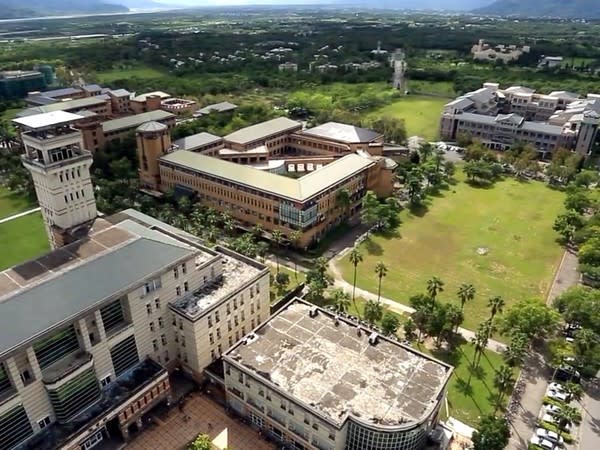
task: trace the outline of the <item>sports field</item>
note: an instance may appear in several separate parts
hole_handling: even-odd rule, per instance
[[[552,229],[553,222],[563,207],[564,193],[552,190],[540,182],[523,183],[511,178],[499,182],[489,189],[474,188],[464,182],[464,175],[459,172],[457,184],[436,197],[430,197],[423,208],[412,212],[406,210],[401,213],[402,224],[394,235],[376,236],[359,246],[365,260],[358,267],[358,286],[372,292],[377,292],[377,278],[373,270],[378,261],[383,261],[389,270],[382,287],[382,295],[407,305],[411,295],[425,292],[427,280],[434,276],[440,277],[445,283],[445,291],[438,297],[442,300],[458,302],[456,292],[461,282],[472,283],[477,289],[476,299],[465,307],[465,327],[473,329],[490,314],[485,304],[490,296],[499,295],[505,299],[507,307],[521,299],[533,297],[545,298],[562,254],[562,249],[555,241],[557,235]],[[340,263],[345,279],[351,283],[353,270],[347,256]]]

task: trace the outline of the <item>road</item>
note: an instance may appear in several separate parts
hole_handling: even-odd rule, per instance
[[[594,383],[584,383],[585,395],[582,401],[582,422],[579,433],[579,450],[596,450],[600,449],[600,380],[596,378]]]

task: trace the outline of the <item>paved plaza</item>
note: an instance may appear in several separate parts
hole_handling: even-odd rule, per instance
[[[168,415],[160,420],[155,420],[156,424],[136,437],[125,449],[130,450],[178,450],[185,449],[186,445],[199,434],[205,433],[210,436],[216,449],[243,450],[247,449],[258,450],[274,450],[276,447],[262,439],[255,430],[226,414],[223,408],[208,397],[194,392],[191,397],[186,401],[184,411],[180,412],[177,408],[173,408]],[[188,421],[183,420],[185,415],[189,416]]]

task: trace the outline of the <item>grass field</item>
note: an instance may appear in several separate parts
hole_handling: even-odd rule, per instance
[[[148,67],[139,66],[141,67],[131,67],[119,69],[114,69],[104,72],[99,72],[97,75],[100,83],[110,83],[116,80],[127,79],[131,78],[148,79],[164,77],[164,73],[158,70]]]
[[[555,241],[557,236],[551,228],[556,216],[563,208],[564,194],[553,190],[538,182],[523,183],[511,178],[499,182],[490,189],[474,188],[464,182],[464,175],[458,172],[459,183],[428,201],[422,209],[413,213],[407,210],[401,213],[402,224],[394,235],[376,236],[359,247],[365,260],[358,267],[358,286],[373,292],[377,292],[377,278],[373,270],[378,261],[383,261],[389,269],[387,277],[383,280],[382,295],[406,304],[411,295],[425,292],[427,279],[438,275],[445,283],[445,291],[438,297],[442,300],[458,302],[455,291],[462,282],[473,283],[478,291],[475,301],[465,305],[465,326],[473,330],[489,313],[486,306],[488,297],[498,294],[505,299],[507,307],[521,299],[533,297],[545,298],[563,251]],[[352,280],[352,266],[346,257],[340,263],[346,280]],[[484,255],[478,254],[478,248],[486,248],[488,252]]]
[[[1,219],[26,210],[35,206],[26,198],[20,195],[14,193],[5,188],[0,186],[0,219]]]
[[[407,96],[373,112],[374,115],[383,114],[389,114],[404,119],[408,136],[412,136],[416,135],[421,136],[428,140],[437,140],[440,117],[443,107],[449,100],[444,98],[416,96]]]
[[[0,270],[21,263],[38,256],[49,250],[49,246],[41,215],[42,214],[38,212],[0,224]]]
[[[449,415],[475,427],[478,423],[480,416],[494,412],[493,400],[497,393],[493,383],[495,370],[502,365],[502,356],[489,350],[485,351],[478,369],[473,372],[471,365],[474,354],[474,346],[469,343],[464,343],[452,351],[440,350],[431,350],[419,345],[414,346],[419,350],[454,366],[454,372],[450,380],[448,388],[448,397]],[[515,371],[515,380],[517,375]]]

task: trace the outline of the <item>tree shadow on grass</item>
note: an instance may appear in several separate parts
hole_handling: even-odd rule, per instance
[[[429,207],[425,204],[424,203],[421,203],[417,204],[411,204],[408,208],[411,214],[417,217],[423,217],[429,211]]]
[[[365,242],[365,247],[367,251],[370,255],[376,256],[380,256],[383,252],[383,249],[381,245],[371,239],[367,239]]]

